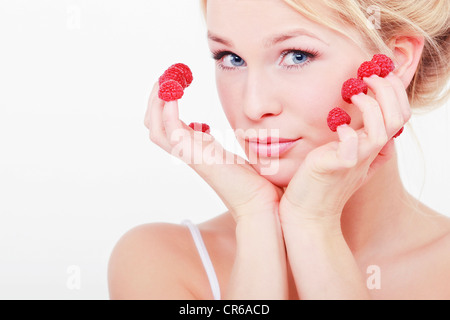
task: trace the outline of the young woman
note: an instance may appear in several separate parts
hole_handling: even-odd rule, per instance
[[[111,256],[109,270],[109,291],[113,299],[450,299],[450,219],[421,203],[406,191],[400,179],[393,136],[409,121],[413,109],[442,105],[448,100],[449,58],[449,2],[444,0],[363,0],[335,1],[267,0],[263,1],[221,0],[203,0],[202,5],[207,24],[209,46],[217,62],[216,77],[219,96],[226,115],[248,157],[258,159],[254,162],[187,162],[217,193],[229,210],[221,215],[196,226],[188,221],[182,224],[149,224],[134,228],[121,238]],[[158,98],[158,82],[151,93],[145,120],[152,141],[171,154],[176,147],[192,145],[196,148],[223,150],[211,136],[202,132],[203,144],[199,144],[198,135],[178,118],[178,101],[166,102]],[[341,87],[344,81],[355,76],[359,65],[378,53],[386,54],[394,60],[397,68],[386,77],[373,76],[362,80],[369,86],[369,93],[352,96],[350,105],[342,100]],[[336,106],[343,108],[352,118],[351,125],[342,125],[333,133],[327,126],[327,113]],[[261,132],[269,133],[278,128],[280,143],[271,145],[276,154],[266,155],[258,152],[270,143]],[[267,173],[267,163],[277,163],[276,170]],[[234,160],[244,160],[234,155]]]

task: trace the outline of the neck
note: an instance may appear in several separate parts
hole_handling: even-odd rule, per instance
[[[349,247],[355,255],[361,254],[374,245],[378,247],[383,244],[389,247],[389,241],[393,239],[399,230],[398,226],[408,219],[413,199],[405,189],[401,180],[398,169],[398,159],[395,151],[392,158],[381,167],[377,171],[366,184],[356,191],[346,204],[343,210],[341,218],[341,226],[344,237]]]

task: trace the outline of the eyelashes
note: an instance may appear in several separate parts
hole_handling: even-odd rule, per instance
[[[234,55],[235,54],[230,51],[214,51],[212,54],[212,58],[217,61],[222,59],[223,57],[227,55],[232,54]]]
[[[306,66],[312,61],[319,56],[319,52],[316,50],[308,50],[292,48],[282,52],[280,56],[282,60],[289,54],[293,53],[296,54],[304,55],[307,59],[305,62],[297,64],[291,65],[283,65],[282,67],[286,69],[298,69]],[[226,50],[218,50],[213,52],[212,53],[212,58],[215,60],[218,67],[223,70],[234,70],[239,68],[238,66],[233,67],[223,66],[222,59],[227,56],[230,55],[240,58],[239,56],[230,51]]]

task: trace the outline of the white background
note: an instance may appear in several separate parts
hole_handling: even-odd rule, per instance
[[[172,157],[151,142],[143,122],[148,96],[155,81],[172,63],[183,62],[191,67],[195,79],[180,103],[180,117],[186,123],[205,122],[211,125],[213,134],[220,140],[229,127],[217,97],[214,75],[214,64],[207,47],[206,29],[197,0],[132,0],[128,1],[108,0],[65,1],[61,0],[0,0],[0,299],[108,299],[107,280],[107,263],[113,246],[127,230],[140,224],[159,221],[178,223],[187,217],[197,223],[224,212],[226,208],[208,185],[189,167],[176,162]],[[414,116],[411,122],[426,156],[423,160],[408,127],[397,141],[402,177],[408,190],[418,197],[423,181],[425,185],[420,200],[439,212],[450,215],[449,190],[450,173],[448,167],[450,155],[449,105],[423,117]],[[426,162],[426,179],[423,180],[422,160]],[[223,141],[228,149],[236,146],[228,141]],[[74,274],[80,282],[72,282]]]

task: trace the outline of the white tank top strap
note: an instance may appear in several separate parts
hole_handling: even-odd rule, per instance
[[[221,298],[220,293],[220,289],[218,281],[212,262],[208,253],[200,232],[197,226],[190,221],[186,219],[180,223],[185,225],[189,228],[199,254],[208,277],[211,289],[213,294],[214,300],[220,300]]]

